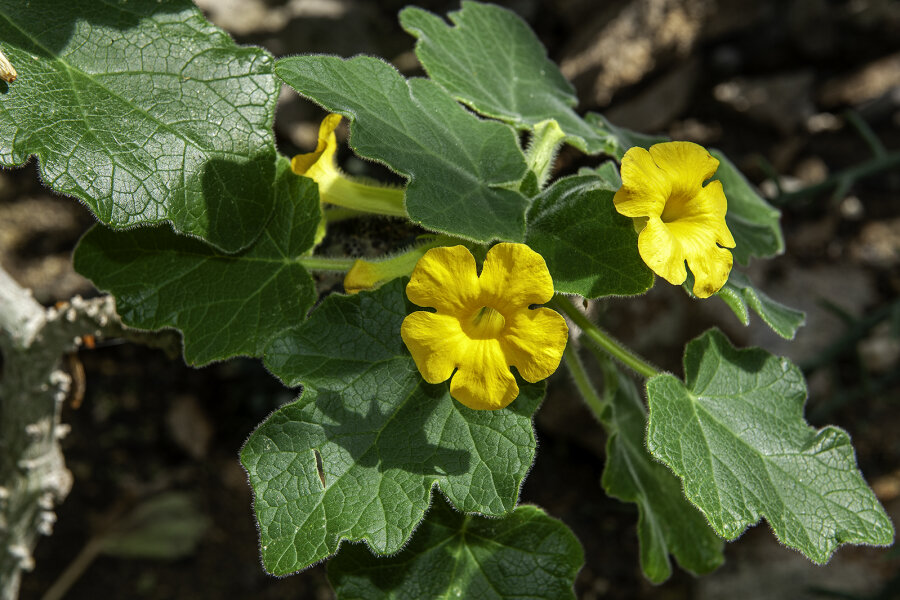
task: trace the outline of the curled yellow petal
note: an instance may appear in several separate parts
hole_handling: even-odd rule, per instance
[[[341,115],[332,113],[326,116],[320,124],[316,149],[313,152],[297,155],[292,158],[291,165],[293,172],[299,175],[304,175],[315,179],[319,176],[325,175],[330,176],[332,172],[337,173],[337,168],[335,162],[335,156],[337,145],[335,131],[341,120]]]
[[[700,146],[689,142],[668,142],[652,146],[649,151],[636,147],[629,150],[623,158],[621,171],[623,184],[613,199],[618,212],[632,218],[638,233],[638,250],[645,263],[659,276],[676,285],[682,284],[687,276],[686,262],[695,277],[694,294],[704,299],[717,291],[726,283],[732,264],[731,253],[726,249],[736,246],[725,220],[727,201],[720,181],[713,181],[704,186],[704,182],[714,175],[719,162]]]

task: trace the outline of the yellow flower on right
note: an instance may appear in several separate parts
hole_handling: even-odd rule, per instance
[[[656,274],[675,285],[681,285],[687,277],[685,261],[694,276],[693,293],[700,298],[706,298],[718,291],[727,281],[733,262],[732,254],[727,248],[735,248],[735,241],[725,222],[727,203],[721,182],[717,180],[703,185],[717,170],[719,163],[705,148],[694,143],[677,141],[655,144],[648,150],[634,146],[626,152],[621,163],[622,185],[613,198],[616,209],[620,214],[634,219],[635,229],[639,232],[638,247],[642,259]]]

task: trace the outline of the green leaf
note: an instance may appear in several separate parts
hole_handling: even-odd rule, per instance
[[[838,546],[845,543],[887,545],[893,541],[893,526],[857,468],[854,452],[847,432],[830,426],[817,431],[804,422],[802,412],[807,390],[800,370],[786,359],[776,357],[760,349],[737,350],[720,331],[711,330],[688,344],[684,359],[686,384],[668,373],[651,378],[647,384],[650,412],[647,442],[649,450],[683,479],[686,497],[700,509],[721,536],[732,540],[764,516],[780,541],[818,563],[826,562]]]
[[[573,533],[561,522],[548,516],[537,506],[523,505],[502,519],[486,519],[454,512],[444,501],[436,500],[409,545],[400,554],[390,557],[375,557],[361,545],[345,546],[338,555],[328,563],[328,576],[339,599],[368,600],[446,598],[462,598],[473,600],[521,598],[553,600],[574,599],[574,580],[584,561],[582,548]]]
[[[111,527],[99,537],[102,553],[112,556],[127,558],[176,560],[193,554],[211,524],[210,518],[198,509],[191,497],[182,492],[164,492],[141,503],[119,520],[113,522]]]
[[[75,270],[92,280],[98,288],[111,292],[116,298],[118,311],[127,325],[143,329],[178,328],[184,333],[184,357],[190,364],[199,365],[239,355],[261,356],[266,345],[275,334],[302,321],[315,300],[315,286],[303,263],[302,255],[312,246],[320,215],[317,185],[311,180],[293,175],[288,160],[282,158],[277,165],[279,174],[276,184],[276,208],[263,233],[251,247],[237,254],[225,254],[200,241],[175,234],[166,226],[117,232],[96,225],[80,241],[74,256]]]
[[[612,295],[630,295],[643,293],[653,285],[653,275],[638,253],[637,236],[631,219],[616,213],[612,198],[618,187],[608,167],[603,172],[599,170],[558,180],[534,200],[528,214],[527,244],[545,258],[557,291],[578,294],[590,298]]]
[[[720,164],[713,178],[721,181],[727,200],[726,222],[736,242],[736,247],[731,250],[736,260],[741,264],[746,266],[752,257],[767,258],[783,253],[784,245],[780,224],[780,212],[768,204],[756,191],[743,175],[720,150],[710,148],[709,153],[719,160]]]
[[[748,276],[733,269],[725,285],[716,293],[732,310],[741,322],[746,326],[749,322],[748,306],[753,309],[774,332],[786,339],[793,339],[797,331],[805,322],[805,314],[801,311],[788,307],[772,299],[764,293],[756,289]]]
[[[343,540],[365,540],[372,550],[383,555],[398,552],[408,540],[429,506],[432,487],[437,485],[459,511],[501,516],[515,508],[521,483],[533,461],[535,442],[531,421],[545,388],[520,382],[520,395],[508,408],[496,411],[473,411],[450,398],[447,383],[433,385],[424,383],[400,337],[400,325],[410,307],[404,297],[404,281],[395,280],[374,291],[350,296],[331,295],[302,325],[274,340],[266,355],[266,366],[289,385],[304,384],[305,390],[299,400],[278,410],[253,433],[240,454],[255,493],[255,509],[260,529],[263,562],[267,570],[280,575],[300,570],[335,553]]]
[[[287,58],[277,61],[275,73],[302,95],[351,120],[351,145],[359,155],[384,163],[410,180],[406,190],[406,209],[411,219],[429,229],[483,242],[498,239],[521,242],[524,237],[527,197],[509,187],[517,188],[526,171],[525,159],[513,130],[502,123],[481,120],[454,101],[444,89],[432,81],[419,78],[406,80],[391,66],[379,59],[362,56],[345,60],[337,57],[312,55]]]
[[[172,221],[177,231],[198,236],[229,252],[248,246],[259,234],[273,209],[272,184],[275,172],[274,138],[271,128],[278,91],[269,54],[262,49],[236,46],[229,36],[206,21],[200,11],[186,0],[135,0],[95,5],[86,2],[0,0],[0,41],[20,76],[12,85],[0,84],[0,163],[8,167],[23,164],[32,155],[38,156],[43,181],[56,191],[81,198],[103,223],[115,228]]]
[[[452,96],[481,114],[510,123],[520,129],[529,129],[542,121],[554,118],[566,135],[567,142],[587,153],[610,152],[611,144],[607,133],[586,123],[574,110],[577,100],[574,89],[547,55],[546,50],[527,24],[512,11],[493,5],[464,1],[461,9],[448,15],[455,26],[451,27],[440,17],[416,7],[408,7],[399,13],[402,27],[417,39],[415,52],[430,77],[449,91]]]
[[[663,465],[653,459],[644,444],[647,416],[643,403],[632,380],[625,376],[613,365],[605,365],[605,397],[608,404],[602,415],[603,424],[609,435],[607,446],[607,459],[602,478],[602,484],[609,495],[623,501],[635,503],[639,513],[637,529],[640,546],[640,563],[645,574],[653,583],[661,583],[671,576],[670,553],[681,566],[695,574],[706,574],[723,563],[723,542],[714,532],[700,512],[685,499],[678,479]]]

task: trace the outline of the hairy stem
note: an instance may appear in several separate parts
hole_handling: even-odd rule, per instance
[[[604,421],[603,415],[608,403],[599,395],[589,378],[579,356],[571,341],[566,347],[563,355],[563,359],[572,377],[575,384],[586,404],[600,422]]]
[[[574,324],[580,328],[588,341],[596,345],[605,352],[628,367],[644,377],[649,378],[659,374],[659,370],[609,335],[594,324],[567,299],[558,293],[549,304],[570,318]]]

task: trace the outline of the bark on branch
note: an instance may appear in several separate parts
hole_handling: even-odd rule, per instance
[[[0,266],[0,354],[2,358],[0,377],[0,600],[12,600],[17,597],[22,571],[33,569],[32,551],[40,534],[49,535],[56,517],[53,508],[67,496],[73,479],[65,466],[59,443],[69,428],[60,422],[61,409],[71,384],[71,377],[59,368],[64,355],[75,350],[85,335],[104,337],[121,335],[123,329],[110,296],[87,300],[77,297],[57,308],[45,308],[35,301],[30,292],[22,288]]]

